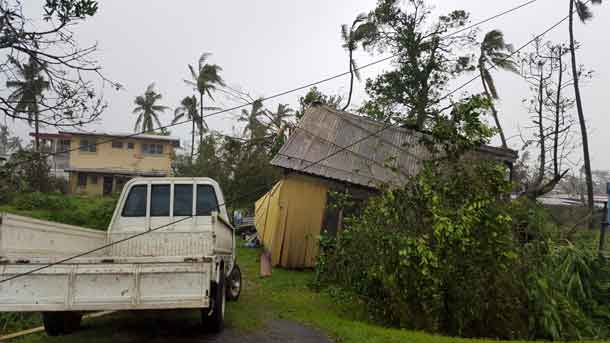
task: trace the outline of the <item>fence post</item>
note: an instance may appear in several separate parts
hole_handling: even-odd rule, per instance
[[[610,182],[608,182],[607,185],[608,201],[604,202],[604,213],[602,217],[602,220],[600,230],[599,253],[603,253],[605,242],[606,228],[607,228],[610,221],[610,213],[608,210],[608,204],[610,201]]]

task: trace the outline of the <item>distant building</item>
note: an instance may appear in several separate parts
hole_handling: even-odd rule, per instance
[[[55,154],[48,158],[52,173],[59,177],[65,177],[69,182],[69,192],[74,193],[81,193],[105,195],[120,191],[125,183],[130,179],[136,176],[169,176],[175,148],[179,147],[179,139],[174,137],[146,134],[93,133],[88,133],[72,131],[61,131],[57,133],[41,133],[41,151]]]

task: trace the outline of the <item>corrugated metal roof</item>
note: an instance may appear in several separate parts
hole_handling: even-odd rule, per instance
[[[425,134],[417,131],[398,127],[390,127],[374,135],[385,127],[385,124],[368,118],[329,108],[325,106],[317,106],[307,110],[293,133],[271,162],[274,166],[368,187],[377,188],[380,184],[403,185],[408,177],[418,174],[424,161],[433,157],[430,151],[421,141]],[[477,152],[489,158],[514,162],[517,156],[516,152],[506,149],[484,146]],[[342,151],[341,150],[360,140],[360,142]]]

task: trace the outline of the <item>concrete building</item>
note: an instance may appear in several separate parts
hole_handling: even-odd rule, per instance
[[[98,132],[88,133],[73,131],[61,131],[57,133],[40,133],[42,151],[55,153],[48,159],[53,173],[57,176],[65,176],[69,183],[69,192],[78,193],[105,195],[120,191],[125,183],[131,178],[137,176],[169,176],[174,155],[174,149],[179,147],[179,139],[174,137],[146,134],[135,135],[131,134],[105,133]]]

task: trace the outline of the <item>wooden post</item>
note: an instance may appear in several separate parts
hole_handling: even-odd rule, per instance
[[[608,202],[610,202],[610,182],[608,182],[607,185],[608,201],[604,202],[604,209],[600,230],[599,253],[603,253],[605,243],[606,235],[606,228],[607,228],[610,221],[610,213],[608,210]]]

